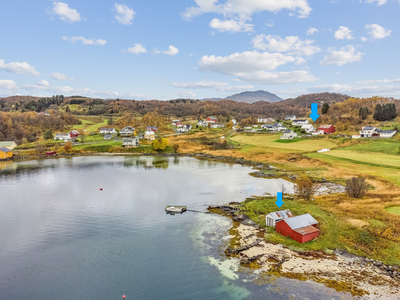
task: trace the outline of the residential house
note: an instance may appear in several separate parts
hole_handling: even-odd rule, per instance
[[[123,136],[129,136],[134,134],[135,130],[136,129],[130,126],[127,126],[120,130],[120,134]]]
[[[309,124],[309,121],[306,119],[295,119],[297,120],[293,120],[292,125],[295,126],[301,126],[307,124]]]
[[[100,128],[100,133],[103,134],[117,134],[117,130],[116,132],[115,128]]]
[[[380,130],[379,133],[380,138],[392,138],[397,132],[397,130]]]
[[[273,130],[273,126],[272,125],[264,124],[260,126],[262,127],[260,128],[272,131]]]
[[[282,235],[287,236],[300,243],[304,243],[314,239],[319,236],[319,229],[316,227],[318,223],[310,214],[305,214],[299,216],[287,218],[280,221],[276,222],[276,232]]]
[[[279,138],[282,139],[292,139],[296,137],[297,137],[297,133],[296,133],[291,130],[285,130],[284,132],[283,130],[283,135]]]
[[[307,132],[305,133],[310,133],[315,131],[315,129],[312,124],[304,124],[306,125],[302,125],[301,129],[303,129]]]
[[[136,137],[123,138],[122,142],[123,142],[122,146],[125,147],[138,147],[140,145],[139,142],[139,137],[136,136]],[[154,135],[154,132],[153,133]]]
[[[248,131],[254,129],[251,127],[244,127],[244,130]]]
[[[72,130],[69,134],[71,138],[76,138],[80,135],[79,131],[75,130]]]
[[[5,147],[0,147],[0,160],[4,159],[8,159],[13,157],[13,152],[12,150]]]
[[[266,226],[270,226],[275,227],[276,222],[278,222],[284,219],[291,218],[289,217],[294,217],[293,213],[288,209],[283,211],[273,212],[269,213],[266,217]]]
[[[223,128],[226,126],[224,124],[220,123],[211,123],[210,127],[213,128]]]
[[[288,129],[280,123],[276,123],[272,125],[272,130],[275,131],[282,131]]]
[[[368,127],[362,127],[362,130],[359,132],[361,137],[366,137],[379,136],[379,128],[370,126],[366,126]]]
[[[9,148],[7,149],[12,150],[17,147],[17,144],[13,141],[0,141],[0,147]]]
[[[172,120],[172,123],[170,123],[174,126],[176,126],[176,123],[180,122],[180,120]]]
[[[183,125],[184,124],[180,121],[179,121],[175,123],[176,125],[175,126],[179,128],[181,128]]]
[[[189,132],[192,128],[192,126],[188,124],[185,125],[184,124],[180,130],[182,132]]]
[[[146,129],[148,131],[152,131],[156,133],[158,129],[156,126],[147,126]]]
[[[218,120],[214,117],[212,116],[208,116],[210,117],[207,117],[206,121],[207,125],[209,123],[216,123],[217,121]]]
[[[288,115],[285,117],[285,121],[286,120],[294,121],[296,118],[296,116],[294,115]]]
[[[233,119],[231,120],[234,126],[238,123],[237,122],[235,119]]]
[[[257,122],[260,123],[270,123],[276,121],[272,118],[262,117],[258,117]]]
[[[145,130],[144,138],[148,140],[155,140],[155,135],[154,131],[148,130],[146,132]]]
[[[199,119],[197,124],[199,127],[203,127],[207,126],[207,122],[204,120],[203,119]]]
[[[111,134],[105,134],[104,137],[105,140],[109,140],[113,138],[114,136]]]
[[[70,135],[70,133],[56,133],[54,137],[54,140],[62,140],[66,142],[69,141],[73,140],[72,139]]]
[[[323,134],[330,134],[335,132],[336,131],[334,126],[332,125],[322,125],[318,127],[317,131],[320,131],[322,135]]]

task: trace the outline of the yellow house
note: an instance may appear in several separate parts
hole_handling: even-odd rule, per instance
[[[4,148],[0,148],[0,159],[5,159],[12,158],[13,155],[12,150],[11,150],[7,148],[3,147]]]

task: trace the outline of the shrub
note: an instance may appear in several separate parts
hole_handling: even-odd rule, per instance
[[[67,152],[70,152],[72,149],[72,143],[73,142],[69,141],[67,142],[66,142],[64,146],[64,150]]]
[[[178,153],[179,148],[179,144],[174,144],[173,147],[174,153]]]
[[[364,177],[354,177],[346,181],[346,192],[350,197],[357,198],[361,198],[366,194],[368,189],[368,185],[366,182]]]
[[[308,201],[310,201],[313,196],[317,191],[320,187],[320,185],[309,178],[308,177],[304,177],[298,179],[295,184],[295,194],[300,198],[302,198]]]

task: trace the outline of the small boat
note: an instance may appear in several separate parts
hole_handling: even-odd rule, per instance
[[[187,209],[187,207],[185,206],[166,206],[165,210],[168,214],[168,212],[173,213],[182,213],[186,211]]]

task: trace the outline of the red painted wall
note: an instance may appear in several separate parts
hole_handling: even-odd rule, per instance
[[[292,239],[300,243],[304,243],[314,239],[319,236],[319,232],[312,233],[304,235],[302,235],[294,231],[288,226],[284,220],[277,222],[275,228],[276,228],[276,232],[280,234],[285,236],[289,236]]]
[[[334,133],[335,132],[335,128],[336,127],[332,126],[328,128],[318,128],[318,130],[320,130],[324,131],[324,134]]]

